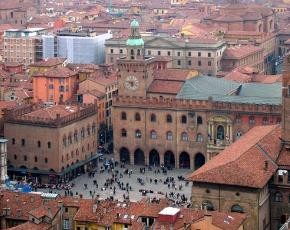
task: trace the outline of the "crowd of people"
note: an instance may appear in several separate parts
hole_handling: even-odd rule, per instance
[[[188,186],[188,182],[186,182],[183,176],[167,176],[167,169],[163,167],[158,168],[149,166],[141,167],[138,169],[132,169],[124,164],[119,164],[111,160],[104,160],[103,164],[93,170],[87,173],[89,179],[83,184],[82,188],[75,188],[73,183],[67,184],[64,186],[59,186],[49,187],[49,192],[54,192],[55,189],[62,189],[65,196],[73,196],[84,197],[84,194],[88,194],[92,198],[96,198],[102,196],[102,198],[114,200],[122,198],[126,200],[130,199],[131,192],[138,193],[143,197],[158,198],[165,197],[171,200],[178,206],[187,206],[190,204],[188,199],[184,193],[184,187]],[[105,179],[99,180],[100,176]],[[134,174],[134,178],[130,177]],[[163,174],[161,176],[157,174]]]

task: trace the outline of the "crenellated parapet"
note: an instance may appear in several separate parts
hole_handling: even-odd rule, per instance
[[[32,125],[36,126],[55,127],[60,127],[65,126],[88,117],[95,115],[97,112],[97,104],[83,104],[81,107],[77,106],[77,110],[68,115],[62,116],[60,114],[56,114],[56,117],[43,117],[31,115],[32,112],[40,109],[44,109],[43,106],[34,104],[36,105],[31,105],[9,111],[5,115],[5,122],[12,123]]]
[[[282,105],[255,104],[245,103],[240,103],[226,102],[214,101],[211,97],[207,100],[194,100],[184,99],[156,97],[146,97],[148,98],[141,97],[119,96],[113,98],[113,107],[125,107],[156,108],[160,108],[172,110],[199,110],[203,111],[210,110],[227,112],[254,113],[261,113],[281,114],[282,109]]]

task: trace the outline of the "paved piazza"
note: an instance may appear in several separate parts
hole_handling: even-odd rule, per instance
[[[119,165],[113,169],[119,171],[115,179],[124,185],[122,190],[116,181],[105,188],[105,181],[112,178],[112,171],[105,170],[101,173],[101,166],[105,167],[103,165],[100,161],[97,171],[93,176],[89,177],[88,173],[79,176],[70,182],[75,184],[70,191],[74,196],[78,196],[81,194],[83,198],[90,198],[98,196],[103,199],[109,198],[111,196],[120,201],[124,201],[124,197],[129,196],[130,201],[137,201],[145,197],[158,198],[164,197],[166,196],[174,201],[180,200],[182,195],[190,201],[191,189],[191,183],[187,183],[184,181],[177,178],[181,176],[185,177],[190,174],[193,170],[185,169],[181,169],[167,170],[166,174],[162,172],[161,167],[151,167],[151,170],[148,170],[148,167],[139,166],[125,165],[125,168],[121,168]],[[51,192],[65,195],[65,190],[52,189],[38,189],[38,191]],[[171,177],[174,177],[174,183],[170,182],[165,184],[166,179]],[[140,172],[140,167],[145,168],[145,173]],[[146,190],[148,191],[145,196],[140,190]],[[127,169],[128,174],[124,173]],[[115,195],[114,192],[114,186],[115,188]],[[95,186],[97,182],[98,186]],[[120,178],[120,173],[122,174]]]

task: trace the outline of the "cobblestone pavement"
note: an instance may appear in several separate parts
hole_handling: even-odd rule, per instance
[[[123,184],[124,190],[120,189],[118,184],[116,182],[109,186],[105,189],[104,185],[107,179],[112,178],[112,173],[107,170],[100,174],[100,165],[94,177],[89,177],[88,173],[79,176],[70,182],[75,184],[73,188],[70,190],[73,194],[78,196],[81,194],[83,198],[90,198],[98,196],[101,198],[105,199],[111,196],[123,202],[124,196],[129,196],[130,201],[137,201],[145,197],[160,198],[167,196],[175,201],[178,193],[179,193],[178,197],[184,195],[189,201],[191,193],[191,183],[186,184],[186,182],[182,180],[178,180],[178,176],[182,176],[185,177],[193,171],[186,169],[179,169],[167,170],[166,174],[162,173],[161,167],[152,167],[152,171],[148,171],[148,167],[145,168],[145,172],[144,174],[140,172],[140,168],[144,166],[137,166],[125,165],[125,168],[116,167],[114,168],[124,175],[121,179],[118,175],[117,179]],[[175,187],[172,186],[173,183],[163,184],[167,177],[173,177],[175,182]],[[51,192],[65,195],[65,191],[55,189]],[[150,190],[154,193],[147,192],[146,196],[139,191],[142,189]],[[131,169],[133,174],[129,175],[124,173],[127,168],[130,173]],[[142,185],[138,182],[138,178],[142,180],[145,183]],[[94,186],[94,181],[97,181],[98,187]],[[127,182],[128,184],[129,191],[127,191],[126,186]],[[38,191],[47,191],[49,190],[40,189]],[[159,169],[160,173],[155,173]],[[114,187],[116,188],[114,195]],[[84,187],[86,183],[87,188]],[[131,185],[132,190],[129,189]],[[150,184],[150,178],[152,181]],[[155,183],[156,179],[158,183]]]

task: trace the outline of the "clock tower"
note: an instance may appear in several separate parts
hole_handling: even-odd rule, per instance
[[[146,93],[148,88],[153,80],[153,74],[155,63],[155,59],[152,57],[146,57],[144,50],[144,42],[139,32],[139,25],[138,21],[134,19],[130,25],[131,29],[131,33],[127,40],[126,44],[127,48],[127,56],[121,58],[117,60],[118,73],[119,85],[119,96],[131,96],[146,97]]]

